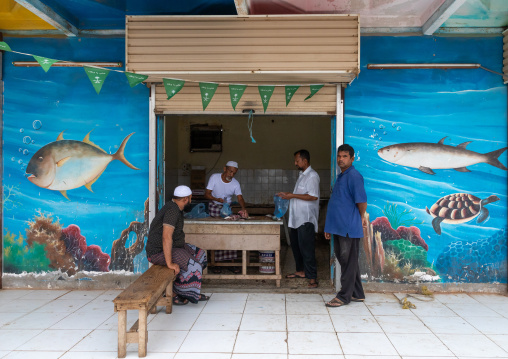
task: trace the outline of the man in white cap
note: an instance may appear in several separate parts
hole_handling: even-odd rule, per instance
[[[191,202],[192,192],[188,186],[179,186],[175,188],[172,200],[166,203],[157,213],[150,226],[146,247],[147,258],[150,263],[157,265],[162,265],[174,270],[176,276],[173,289],[173,305],[184,305],[190,302],[195,303],[210,299],[201,293],[201,281],[203,270],[207,265],[206,251],[185,242],[185,235],[183,231],[184,220],[183,213],[184,208],[189,207]]]
[[[235,194],[242,209],[239,213],[242,217],[247,218],[249,214],[245,208],[245,202],[242,195],[240,184],[234,177],[238,170],[238,163],[234,161],[228,161],[223,169],[223,173],[218,173],[211,175],[205,192],[205,198],[210,200],[208,207],[210,216],[215,217],[220,217],[220,213],[224,203],[231,203],[231,198]],[[218,251],[215,251],[215,261],[233,260],[237,258],[237,251],[233,250],[228,250]],[[239,273],[240,269],[236,267],[228,267],[235,273]],[[213,271],[217,274],[221,272],[219,267],[215,267]]]

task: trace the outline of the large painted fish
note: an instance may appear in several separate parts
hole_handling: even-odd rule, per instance
[[[42,188],[60,191],[65,198],[69,199],[66,193],[67,190],[74,189],[83,186],[93,192],[91,186],[102,174],[110,162],[114,160],[119,160],[130,168],[136,170],[140,170],[128,162],[124,155],[124,151],[127,141],[135,133],[132,133],[125,137],[116,153],[112,155],[108,154],[89,139],[91,130],[82,141],[70,140],[64,140],[62,131],[58,136],[56,141],[48,144],[39,149],[29,161],[26,171],[29,181]]]
[[[487,153],[483,154],[465,149],[472,141],[465,142],[458,145],[456,147],[443,144],[446,137],[440,140],[437,144],[421,142],[396,144],[385,147],[378,150],[378,155],[386,161],[405,166],[416,168],[425,173],[435,175],[434,169],[453,169],[460,172],[472,172],[466,167],[468,166],[480,163],[486,163],[504,170],[508,170],[498,159],[501,154],[508,149],[507,147]]]

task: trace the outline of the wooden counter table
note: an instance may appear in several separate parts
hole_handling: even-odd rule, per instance
[[[212,274],[204,273],[204,278],[217,279],[249,279],[264,280],[269,279],[276,280],[277,287],[280,287],[281,274],[280,265],[280,227],[283,221],[274,221],[265,217],[254,217],[246,220],[232,221],[216,218],[209,217],[201,219],[185,219],[184,226],[185,239],[187,243],[193,244],[200,248],[208,250],[242,250],[242,270],[241,274],[224,275],[220,274]],[[249,250],[258,251],[275,251],[275,274],[247,274],[247,266],[254,266],[267,265],[267,263],[250,263],[247,254]],[[233,266],[238,265],[233,263],[209,263],[210,265],[229,266]]]

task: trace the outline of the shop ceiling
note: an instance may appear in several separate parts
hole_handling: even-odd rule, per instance
[[[508,25],[508,0],[502,0],[263,0],[79,0],[0,0],[0,32],[5,35],[26,36],[65,36],[70,37],[81,36],[108,37],[125,35],[125,17],[131,15],[265,15],[296,14],[351,14],[360,15],[361,35],[396,35],[400,34],[439,35],[478,35],[501,34]]]

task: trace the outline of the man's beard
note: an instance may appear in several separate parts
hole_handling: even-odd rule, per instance
[[[191,208],[191,204],[190,202],[186,204],[183,209],[184,212],[188,212],[190,211],[192,207]]]

